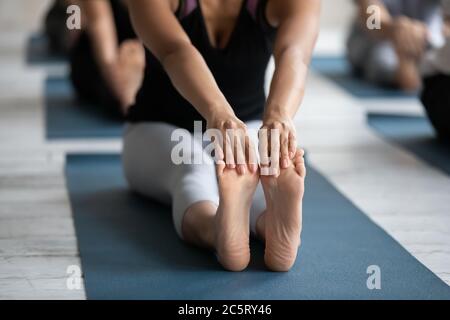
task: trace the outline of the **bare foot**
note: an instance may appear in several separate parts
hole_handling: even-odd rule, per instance
[[[303,150],[298,150],[294,159],[287,169],[281,169],[279,177],[265,176],[261,176],[261,180],[267,204],[267,208],[265,212],[258,221],[257,227],[259,234],[266,241],[265,258],[265,262],[268,268],[274,271],[288,271],[292,266],[296,259],[298,249],[300,245],[300,238],[302,223],[302,200],[304,192],[304,181],[306,173],[303,157]]]
[[[135,101],[136,94],[140,87],[144,76],[145,58],[145,52],[142,44],[137,40],[128,40],[123,42],[119,48],[118,57],[118,67],[120,71],[121,80],[120,83],[120,88],[118,91],[119,99],[121,103],[123,113],[126,114],[127,110]]]
[[[241,271],[246,268],[250,260],[249,235],[249,213],[254,193],[259,180],[259,172],[253,173],[248,169],[244,174],[238,174],[236,169],[227,168],[223,163],[217,165],[217,175],[218,179],[220,200],[219,205],[215,219],[215,246],[219,261],[226,269],[233,271]]]

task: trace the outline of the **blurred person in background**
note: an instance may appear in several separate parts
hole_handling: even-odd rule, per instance
[[[136,94],[142,82],[145,60],[145,54],[143,46],[137,38],[130,21],[127,7],[124,0],[78,0],[77,3],[81,8],[83,27],[81,34],[70,52],[71,79],[79,97],[90,102],[96,107],[105,109],[110,115],[119,118],[123,118],[128,108],[134,103]]]
[[[423,82],[424,84],[421,99],[431,123],[434,127],[439,138],[450,145],[450,0],[442,0],[445,23],[445,35],[446,41],[444,46],[438,49],[430,51],[425,58],[422,66],[422,70],[424,78]]]
[[[383,86],[396,87],[406,91],[417,91],[421,85],[421,79],[418,66],[428,49],[442,45],[443,40],[442,33],[442,15],[439,0],[355,0],[358,7],[358,18],[353,25],[347,43],[347,56],[356,73],[369,81]],[[373,12],[367,9],[373,5],[378,7],[380,15],[381,29],[368,29],[367,22]]]
[[[66,27],[67,15],[67,10],[68,6],[75,4],[77,0],[54,0],[46,14],[44,20],[44,32],[47,37],[51,54],[62,55],[67,55],[70,51],[77,40],[79,33],[77,30],[70,30]]]

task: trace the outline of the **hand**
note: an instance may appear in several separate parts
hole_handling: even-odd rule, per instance
[[[246,125],[233,114],[216,114],[209,119],[207,119],[207,125],[208,129],[219,129],[222,138],[221,141],[215,141],[216,158],[220,161],[224,161],[228,168],[233,169],[235,168],[239,174],[245,174],[247,166],[251,173],[257,172],[258,167],[256,159],[256,149],[249,137]]]
[[[280,172],[280,168],[284,169],[288,167],[290,162],[295,156],[297,145],[295,128],[292,120],[290,117],[276,116],[269,116],[263,121],[263,125],[260,131],[260,149],[259,147],[261,165],[262,167],[261,171],[263,175],[273,175],[278,176]],[[264,169],[262,168],[269,166],[270,164],[270,170]]]
[[[428,35],[428,31],[426,26],[424,23],[402,16],[395,19],[393,23],[392,30],[392,37],[393,43],[397,52],[401,55],[406,55],[417,60],[421,58],[425,51],[427,43]]]

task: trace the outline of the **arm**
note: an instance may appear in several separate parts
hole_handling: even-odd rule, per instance
[[[418,60],[423,54],[426,47],[428,36],[428,31],[426,26],[423,22],[409,18],[405,16],[392,17],[387,8],[381,0],[356,0],[358,7],[358,14],[362,28],[367,31],[369,36],[384,40],[392,41],[393,44],[398,54],[404,56],[411,57]],[[381,28],[377,29],[369,30],[366,25],[366,21],[369,19],[370,13],[367,12],[368,7],[374,5],[379,8]]]
[[[226,129],[239,129],[246,131],[245,126],[235,115],[233,110],[220,90],[212,74],[203,58],[196,48],[192,45],[189,38],[176,18],[174,14],[169,1],[151,0],[130,0],[128,2],[131,18],[136,32],[147,47],[161,63],[178,92],[195,107],[198,112],[206,119],[209,128],[217,128],[224,133]],[[227,158],[226,161],[230,168],[234,168],[236,158],[242,158],[245,150],[239,149],[232,153],[235,159]],[[238,164],[238,171],[242,173],[245,167]],[[250,169],[256,171],[256,166]]]
[[[116,61],[118,48],[116,28],[114,22],[112,10],[108,1],[102,0],[82,0],[80,3],[82,11],[85,15],[86,23],[86,30],[91,40],[96,60],[103,72],[105,67],[111,65]]]
[[[265,110],[263,128],[280,130],[280,150],[272,150],[271,159],[276,162],[276,158],[281,158],[281,167],[286,168],[290,159],[294,157],[297,145],[296,144],[295,131],[292,121],[303,99],[308,68],[315,43],[318,35],[320,15],[320,0],[272,0],[269,4],[268,11],[273,13],[272,18],[268,14],[269,22],[278,27],[277,36],[274,49],[275,69]],[[280,157],[275,156],[278,151]],[[275,167],[279,166],[275,162]]]

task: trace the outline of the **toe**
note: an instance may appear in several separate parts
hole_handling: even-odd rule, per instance
[[[294,264],[296,259],[296,254],[291,254],[287,255],[274,253],[275,252],[270,252],[266,251],[264,258],[266,266],[269,270],[276,272],[286,272],[290,270]]]

